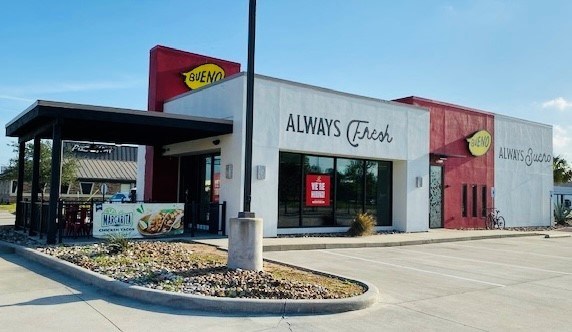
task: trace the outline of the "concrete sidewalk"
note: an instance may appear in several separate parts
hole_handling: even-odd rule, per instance
[[[391,233],[360,237],[347,237],[342,235],[338,237],[328,236],[289,237],[263,238],[263,252],[294,250],[304,250],[373,247],[383,247],[413,245],[474,240],[498,238],[532,236],[557,237],[570,237],[572,233],[572,228],[563,228],[559,230],[534,231],[492,230],[466,230],[444,229],[432,229],[426,232],[408,233]],[[179,239],[211,245],[224,249],[228,249],[228,239],[223,237],[207,238],[184,236],[171,239],[175,240]],[[0,225],[14,225],[15,216],[0,210]],[[82,239],[66,239],[66,243],[70,244],[76,242],[81,243],[94,241]]]
[[[14,225],[15,221],[15,216],[12,214],[5,211],[0,211],[0,226],[9,225]]]
[[[413,245],[486,239],[499,238],[532,236],[555,237],[570,237],[570,233],[557,230],[541,231],[484,230],[465,230],[443,229],[432,229],[427,232],[383,234],[361,237],[322,237],[318,236],[312,237],[290,237],[268,238],[263,239],[263,252],[293,250],[304,250],[369,247],[383,247]],[[192,238],[193,241],[218,247],[222,249],[228,249],[228,238],[206,239],[200,239]]]

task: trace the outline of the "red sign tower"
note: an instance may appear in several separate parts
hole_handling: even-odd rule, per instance
[[[219,78],[226,77],[240,72],[240,64],[223,60],[178,50],[158,45],[151,49],[150,54],[149,86],[148,101],[148,111],[163,112],[163,105],[166,100],[191,90],[185,81],[189,79],[189,72],[201,66],[212,64],[222,69],[224,75],[213,75]],[[172,189],[177,187],[178,162],[176,158],[161,157],[161,146],[149,146],[146,148],[145,179],[144,200],[167,201],[173,202],[177,200],[177,192]]]

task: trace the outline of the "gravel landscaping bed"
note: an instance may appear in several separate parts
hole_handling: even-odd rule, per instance
[[[362,295],[366,290],[361,284],[338,278],[309,272],[282,265],[264,262],[264,272],[259,272],[237,269],[232,271],[226,267],[226,253],[210,246],[190,243],[154,241],[125,241],[121,246],[111,241],[101,243],[70,246],[42,246],[25,235],[3,226],[0,230],[0,240],[33,247],[42,252],[128,284],[168,291],[207,296],[239,298],[268,299],[336,299]]]
[[[72,246],[44,246],[35,239],[29,237],[24,233],[14,231],[14,226],[0,226],[0,240],[35,248],[42,252],[128,284],[168,291],[207,296],[262,299],[335,299],[356,296],[364,293],[365,289],[361,284],[337,278],[304,271],[291,267],[264,262],[264,273],[244,270],[229,270],[226,266],[227,253],[210,246],[191,243],[155,241],[123,241],[123,247],[112,241]],[[528,231],[569,230],[565,226],[558,225],[549,227],[528,227],[508,228],[507,231]],[[317,237],[346,236],[342,233],[314,234],[292,235],[297,236]],[[379,232],[378,235],[394,234],[399,232]]]

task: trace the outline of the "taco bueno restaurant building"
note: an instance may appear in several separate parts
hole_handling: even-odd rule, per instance
[[[288,81],[257,75],[255,79],[252,187],[252,210],[264,220],[264,237],[280,234],[318,232],[343,232],[357,213],[366,211],[375,215],[379,230],[425,231],[431,228],[482,228],[488,208],[498,208],[509,226],[545,226],[551,224],[552,158],[552,130],[551,126],[417,97],[388,101],[353,95]],[[150,105],[155,104],[155,111],[233,121],[232,133],[150,149],[140,155],[139,168],[147,170],[139,176],[137,187],[143,187],[147,199],[181,200],[185,197],[197,201],[226,201],[228,217],[236,216],[242,207],[243,194],[246,74],[240,72],[240,65],[158,46],[151,51]],[[208,65],[214,78],[217,65],[225,78],[200,87],[191,87],[188,73],[207,72]],[[157,92],[153,80],[162,82],[163,90]],[[181,72],[187,86],[182,86]],[[156,187],[169,181],[172,185]],[[184,66],[179,65],[183,59],[188,59]]]
[[[254,89],[254,114],[251,209],[264,221],[263,229],[265,237],[296,233],[345,232],[354,216],[360,212],[369,212],[376,217],[378,230],[426,231],[430,228],[482,228],[488,208],[497,207],[506,220],[507,226],[545,226],[551,224],[552,158],[552,126],[545,125],[417,97],[388,101],[359,96],[264,76],[256,75]],[[138,156],[137,194],[139,199],[163,202],[226,202],[226,223],[243,208],[246,95],[246,74],[240,72],[240,64],[157,46],[151,50],[148,111],[201,120],[203,124],[226,122],[232,129],[195,139],[139,147]]]

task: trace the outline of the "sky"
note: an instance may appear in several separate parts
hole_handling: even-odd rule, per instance
[[[553,125],[554,153],[572,161],[572,21],[572,1],[416,0],[393,1],[387,0],[257,0],[255,73],[365,96],[388,100],[413,95]],[[241,63],[244,71],[247,65],[248,0],[164,0],[34,1],[3,1],[0,17],[0,123],[3,127],[38,99],[146,110],[147,101],[149,50],[157,44]],[[0,166],[17,156],[9,145],[16,139],[6,137],[4,128],[0,140]]]

